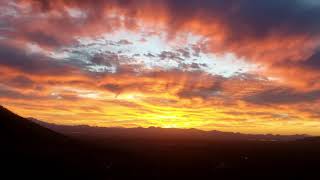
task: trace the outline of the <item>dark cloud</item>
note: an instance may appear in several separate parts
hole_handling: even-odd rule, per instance
[[[224,90],[221,81],[216,81],[211,85],[207,87],[186,87],[180,91],[177,95],[180,97],[185,98],[189,98],[198,97],[204,99],[208,99],[214,97],[219,97],[223,91]]]
[[[200,69],[200,65],[197,63],[193,63],[189,66],[192,68],[196,69]]]
[[[298,0],[261,0],[257,1],[247,0],[201,0],[188,0],[188,3],[184,0],[161,0],[156,2],[149,0],[142,0],[138,2],[131,0],[96,0],[94,4],[87,0],[56,1],[42,0],[30,0],[35,6],[35,7],[44,11],[55,10],[63,10],[63,6],[76,7],[82,9],[89,16],[86,21],[92,21],[103,18],[103,14],[106,7],[111,7],[115,5],[126,11],[127,20],[131,16],[135,15],[137,11],[143,11],[147,10],[152,12],[156,12],[161,8],[165,8],[169,17],[169,25],[174,29],[193,18],[199,19],[209,23],[213,21],[218,22],[227,28],[229,40],[244,39],[249,37],[253,38],[262,39],[274,33],[280,33],[284,36],[298,34],[319,35],[320,29],[319,16],[320,18],[320,6],[313,3],[308,3],[308,1]]]
[[[99,65],[104,65],[108,67],[112,67],[113,65],[113,63],[111,63],[115,60],[113,59],[117,60],[118,58],[118,56],[117,55],[113,55],[109,56],[109,58],[105,56],[100,54],[96,54],[91,60],[92,63]],[[110,60],[111,58],[111,62]]]
[[[125,88],[120,86],[121,85],[114,84],[108,83],[110,84],[106,84],[102,85],[102,87],[109,91],[113,92],[117,94],[118,94]]]
[[[127,40],[123,39],[117,42],[119,46],[120,45],[129,45],[133,44],[133,43]]]
[[[181,55],[185,58],[190,58],[190,53],[188,49],[180,49],[176,50],[180,53],[181,53]]]
[[[45,32],[41,31],[35,31],[31,32],[25,32],[24,35],[30,42],[45,46],[52,47],[60,47],[66,44],[67,43],[62,41],[62,40],[55,37],[51,34],[46,34]]]
[[[231,28],[227,29],[232,31],[232,38],[245,38],[241,35],[248,35],[260,38],[270,35],[270,33],[274,31],[283,30],[283,33],[294,33],[292,34],[300,33],[319,34],[320,29],[320,25],[318,17],[320,16],[320,7],[313,4],[309,4],[304,1],[294,0],[284,0],[280,1],[276,0],[262,0],[258,1],[246,0],[232,0],[228,1],[222,0],[202,0],[204,1],[191,0],[187,3],[183,0],[165,0],[170,9],[171,17],[176,20],[185,19],[195,16],[200,16],[209,20],[217,18]]]
[[[92,59],[90,59],[91,64],[86,64],[89,65],[100,65],[105,66],[109,68],[113,68],[118,72],[134,71],[136,69],[140,69],[140,65],[138,65],[134,64],[135,59],[133,58],[135,57],[130,57],[126,55],[120,54],[122,53],[118,53],[107,51],[106,52],[90,55],[88,56],[94,56],[92,57],[88,57]],[[132,62],[134,62],[132,64],[128,64]]]
[[[61,100],[61,99],[69,101],[75,101],[80,100],[80,98],[77,94],[65,93],[53,95],[41,95],[34,92],[25,93],[20,90],[14,90],[4,86],[0,86],[0,98],[15,100],[35,100],[39,101],[44,100]]]
[[[30,96],[23,94],[18,91],[15,91],[7,88],[1,87],[0,88],[0,98],[16,99],[21,99],[30,100],[37,97],[34,96]]]
[[[149,52],[149,53],[143,55],[150,58],[152,58],[156,57],[156,56]]]
[[[3,98],[3,99],[16,100],[45,100],[49,97],[43,96],[41,96],[34,91],[32,92],[23,92],[23,90],[21,89],[13,89],[9,87],[2,85],[0,85],[0,99]]]
[[[157,56],[162,60],[176,60],[181,61],[184,59],[182,58],[181,58],[179,53],[170,51],[163,51]]]
[[[302,62],[303,65],[309,68],[315,69],[320,71],[320,52],[317,52],[315,53],[309,58],[305,61]]]
[[[25,76],[20,75],[15,77],[14,77],[4,82],[4,84],[15,87],[24,88],[29,88],[33,87],[36,83],[27,77]]]
[[[183,70],[201,70],[201,68],[206,67],[208,67],[208,65],[204,63],[196,63],[194,62],[190,64],[185,63],[181,62],[179,64],[179,68]]]
[[[269,104],[292,104],[297,103],[312,102],[316,101],[320,99],[320,90],[311,91],[307,92],[298,92],[292,89],[276,88],[274,89],[266,90],[261,92],[250,95],[244,98],[245,101],[256,104],[260,104],[264,105]]]
[[[130,0],[96,0],[94,4],[87,0],[72,0],[68,1],[62,0],[55,1],[41,0],[24,0],[34,5],[33,13],[50,11],[55,12],[61,12],[60,16],[55,16],[51,17],[52,14],[48,14],[47,23],[39,23],[41,27],[37,29],[28,27],[32,24],[33,19],[26,19],[20,20],[24,26],[15,23],[15,27],[22,35],[33,37],[29,40],[39,43],[53,45],[58,45],[61,43],[70,43],[76,36],[93,35],[100,35],[109,31],[117,30],[117,28],[123,27],[136,30],[134,21],[157,21],[164,18],[163,24],[167,25],[168,32],[168,36],[175,37],[175,33],[182,29],[198,33],[207,37],[210,44],[207,48],[211,50],[222,52],[232,52],[240,56],[244,56],[250,59],[257,59],[261,61],[268,59],[268,61],[285,60],[289,57],[295,56],[299,61],[302,56],[310,53],[316,45],[315,41],[320,37],[320,5],[301,0],[261,0],[257,1],[247,0],[189,0],[187,3],[183,0],[160,0],[156,2],[151,0],[142,0],[138,1]],[[75,8],[86,14],[85,22],[80,22],[76,19],[72,18],[66,10],[69,8]],[[122,21],[117,17],[106,20],[108,9],[120,9]],[[205,48],[198,45],[193,48],[195,57]],[[176,55],[163,53],[159,57],[163,59],[175,57],[178,58]],[[28,34],[24,27],[25,25],[27,30],[34,31],[40,29],[39,37],[35,36],[33,32]],[[122,40],[115,44],[124,45],[131,44],[127,40]],[[159,12],[159,16],[167,16],[159,19],[153,17],[154,12]],[[182,57],[187,58],[188,54],[184,52],[180,52]],[[195,29],[191,26],[194,21],[198,24]],[[297,41],[307,44],[302,48]],[[36,20],[43,21],[43,19],[37,19]],[[22,22],[27,22],[31,22],[27,24]],[[292,42],[294,45],[288,45]],[[218,38],[218,42],[214,41]]]
[[[60,75],[64,75],[68,73],[72,73],[75,69],[75,68],[67,64],[59,63],[59,62],[55,60],[40,54],[32,53],[28,53],[24,50],[11,46],[6,44],[0,43],[0,67],[3,66],[20,71],[31,74],[44,74],[55,75],[59,76]]]
[[[235,116],[249,116],[262,117],[270,119],[282,119],[299,118],[296,116],[283,113],[279,113],[265,112],[259,112],[251,111],[247,112],[235,111],[229,111],[224,113]]]

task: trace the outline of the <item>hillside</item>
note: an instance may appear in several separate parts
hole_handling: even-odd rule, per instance
[[[90,149],[86,147],[79,142],[41,126],[13,113],[1,106],[0,109],[0,140],[1,144],[0,153],[0,167],[2,167],[2,177],[6,172],[10,179],[14,179],[22,175],[25,177],[31,177],[34,179],[42,179],[46,176],[58,178],[69,178],[88,177],[90,173],[93,173],[92,169],[87,165],[93,162],[98,169],[99,163],[95,162],[90,156],[94,153],[94,149]]]

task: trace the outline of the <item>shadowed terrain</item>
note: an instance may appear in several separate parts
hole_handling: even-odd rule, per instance
[[[299,140],[304,139],[310,137],[307,135],[283,135],[261,134],[246,134],[229,132],[213,131],[204,131],[196,129],[189,129],[167,128],[160,128],[156,127],[142,128],[141,127],[135,128],[109,127],[95,127],[84,125],[72,126],[64,125],[60,125],[48,123],[32,118],[27,118],[30,120],[42,126],[65,135],[76,137],[80,137],[84,139],[98,138],[102,140],[110,138],[132,138],[136,139],[138,138],[151,139],[155,138],[168,139],[185,139],[204,140],[227,141],[268,141],[288,141]]]
[[[313,177],[319,179],[318,168],[320,160],[320,139],[316,137],[307,137],[303,135],[291,136],[256,135],[246,135],[234,133],[225,133],[216,131],[206,132],[193,129],[187,130],[180,129],[142,128],[125,129],[121,128],[103,128],[83,126],[60,126],[23,118],[2,107],[0,113],[1,166],[2,170],[1,176],[5,174],[10,175],[12,179],[21,175],[35,179],[45,179],[49,178],[70,179],[222,179],[249,178],[270,179],[280,178],[284,179],[301,178],[307,179]]]

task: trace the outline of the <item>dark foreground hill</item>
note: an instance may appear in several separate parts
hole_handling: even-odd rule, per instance
[[[75,135],[77,132],[61,134],[20,117],[1,107],[0,112],[0,138],[1,142],[0,159],[0,176],[8,175],[12,176],[0,179],[16,179],[19,175],[26,179],[48,179],[52,178],[59,179],[245,179],[320,179],[318,171],[320,159],[320,142],[315,138],[309,138],[286,141],[265,141],[250,139],[220,140],[208,138],[192,138],[187,134],[180,133],[178,137],[170,134],[156,133],[160,129],[154,128],[148,129],[148,133],[155,132],[156,135],[144,137],[140,135],[132,137],[133,133],[121,128],[120,135],[101,138],[101,136],[87,134]],[[138,128],[134,134],[144,134]]]
[[[92,148],[81,142],[65,136],[48,129],[21,117],[0,106],[0,179],[26,179],[30,178],[35,179],[87,179],[102,177],[101,173],[104,165],[103,163],[110,161],[108,158],[104,157],[98,160],[97,159],[100,152],[97,148]]]

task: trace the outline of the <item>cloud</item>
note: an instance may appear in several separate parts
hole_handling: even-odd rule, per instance
[[[132,45],[133,43],[127,40],[123,39],[122,39],[118,41],[118,45]]]
[[[9,80],[2,81],[2,83],[15,87],[22,88],[28,88],[33,87],[35,86],[35,82],[29,78],[25,76],[19,75],[14,77],[7,79]]]
[[[9,44],[0,43],[0,67],[5,67],[11,69],[17,70],[23,72],[23,73],[44,75],[47,74],[59,76],[75,72],[76,69],[70,65],[61,63],[44,55],[36,53],[29,53],[25,50],[20,48],[15,47]]]
[[[158,55],[161,60],[165,60],[167,59],[174,60],[183,61],[183,60],[180,56],[180,54],[174,52],[168,51],[163,51]]]
[[[54,121],[56,116],[63,116],[72,123],[80,123],[83,115],[92,120],[85,123],[96,125],[119,125],[120,121],[143,126],[166,123],[180,127],[199,127],[203,129],[221,128],[223,130],[257,131],[291,133],[309,126],[316,127],[319,114],[318,107],[320,96],[319,48],[320,44],[320,7],[318,3],[295,0],[263,0],[259,1],[245,0],[199,0],[164,0],[155,1],[151,0],[97,0],[93,3],[89,0],[20,0],[12,2],[5,0],[0,3],[0,96],[8,105],[29,116],[39,114],[39,118]],[[229,76],[219,72],[229,68],[233,73]],[[251,65],[244,73],[238,69]],[[293,126],[293,121],[301,126]],[[307,132],[317,132],[315,128]],[[286,127],[278,124],[287,123]],[[41,101],[42,108],[37,101]]]
[[[93,58],[92,57],[91,62],[97,65],[104,65],[108,67],[115,67],[113,66],[118,67],[119,65],[119,60],[120,62],[119,58],[120,59],[118,54],[109,52],[110,53],[99,54],[95,54]]]
[[[214,82],[210,82],[208,79],[207,85],[209,86],[200,87],[196,87],[196,85],[194,84],[190,84],[190,85],[183,88],[178,94],[179,97],[186,98],[190,98],[197,97],[202,98],[208,100],[211,98],[218,97],[222,94],[224,90],[222,84],[222,77],[216,77]],[[195,87],[192,86],[195,85]]]
[[[37,99],[39,98],[31,95],[27,95],[23,94],[18,91],[12,90],[8,88],[4,87],[0,87],[0,98],[11,99],[11,100],[14,99],[21,99],[28,100]]]
[[[66,42],[62,42],[64,41],[53,36],[42,31],[33,31],[31,32],[27,32],[25,33],[25,37],[29,42],[39,44],[46,47],[60,47],[66,44]]]
[[[320,72],[320,52],[315,52],[313,55],[303,62],[302,61],[302,65],[306,66],[307,67],[312,69],[317,70]]]
[[[243,98],[247,101],[252,103],[264,105],[265,104],[292,104],[296,103],[313,102],[317,102],[320,98],[320,90],[313,91],[307,92],[296,92],[296,91],[292,89],[288,89],[278,88],[279,89],[274,89],[266,90]]]
[[[15,33],[10,33],[9,37],[16,37],[37,43],[44,46],[55,47],[69,45],[75,43],[75,38],[81,36],[95,36],[125,28],[134,31],[139,31],[147,26],[151,26],[157,31],[166,31],[167,39],[177,38],[178,33],[187,32],[201,35],[207,38],[205,47],[196,47],[197,52],[203,50],[218,53],[234,53],[239,57],[244,57],[248,61],[263,65],[272,70],[278,63],[304,61],[315,53],[320,43],[320,26],[318,21],[320,6],[310,1],[300,1],[284,0],[280,2],[276,0],[253,2],[249,0],[228,1],[220,0],[205,0],[201,1],[191,0],[186,3],[181,0],[161,0],[156,2],[149,0],[136,1],[126,0],[98,0],[91,4],[88,0],[72,1],[21,0],[17,3],[31,5],[32,13],[18,14],[15,18],[15,23],[11,23],[10,27],[15,29]],[[171,58],[181,61],[180,56],[164,51],[160,55],[161,59]],[[70,15],[70,9],[85,14],[85,18],[78,18]],[[123,39],[120,43],[131,44],[128,40]],[[291,76],[284,73],[280,73],[285,79]],[[180,51],[183,57],[188,57],[188,53]],[[302,82],[306,80],[296,77],[296,81]],[[45,18],[38,18],[45,14]],[[275,68],[280,71],[281,66]]]
[[[85,0],[75,1],[65,1],[61,0],[55,1],[41,1],[29,0],[36,9],[42,10],[42,12],[50,12],[56,10],[64,10],[68,8],[76,8],[88,14],[87,21],[102,20],[105,15],[105,9],[114,8],[118,8],[120,12],[126,15],[130,15],[134,18],[140,18],[146,20],[153,20],[154,16],[146,17],[153,12],[158,12],[158,16],[167,16],[159,19],[166,20],[166,24],[174,29],[185,25],[189,25],[190,21],[198,20],[201,24],[209,22],[220,25],[225,31],[226,39],[230,44],[236,40],[251,39],[264,39],[274,33],[285,36],[306,35],[319,35],[320,26],[317,19],[319,12],[320,6],[299,1],[284,0],[280,2],[275,0],[254,2],[247,0],[232,1],[216,0],[204,0],[202,1],[192,0],[187,3],[181,0],[161,0],[156,2],[148,0],[136,1],[99,0],[92,4]],[[211,28],[213,27],[204,25],[203,28]]]
[[[38,29],[33,28],[24,23],[12,25],[19,32],[20,36],[25,36],[30,40],[42,44],[46,44],[55,46],[72,42],[75,36],[84,35],[96,35],[118,29],[122,27],[135,30],[142,28],[136,21],[141,21],[145,24],[164,24],[168,32],[168,36],[173,37],[180,31],[188,31],[208,37],[210,50],[218,52],[233,52],[240,56],[244,56],[252,60],[266,63],[290,60],[300,60],[312,54],[315,49],[319,44],[319,35],[320,29],[317,17],[320,16],[319,6],[301,1],[296,1],[286,0],[279,2],[275,0],[267,1],[252,2],[249,0],[229,1],[217,0],[208,0],[200,1],[192,0],[187,3],[180,0],[163,0],[155,2],[147,0],[138,1],[133,1],[99,0],[92,4],[85,0],[75,1],[66,1],[62,0],[54,1],[42,1],[26,0],[21,2],[31,3],[34,9],[33,13],[46,13],[48,18],[41,19],[32,17],[26,18],[22,18],[38,24]],[[72,17],[67,13],[68,9],[77,9],[83,13],[87,14],[87,18],[81,21]],[[111,17],[107,12],[118,14],[118,17]],[[128,27],[129,21],[133,21],[133,27]],[[33,36],[36,32],[40,36]],[[52,12],[60,12],[58,15]],[[157,12],[157,16],[151,15]],[[57,33],[63,31],[67,33]],[[304,43],[304,47],[300,46]]]

